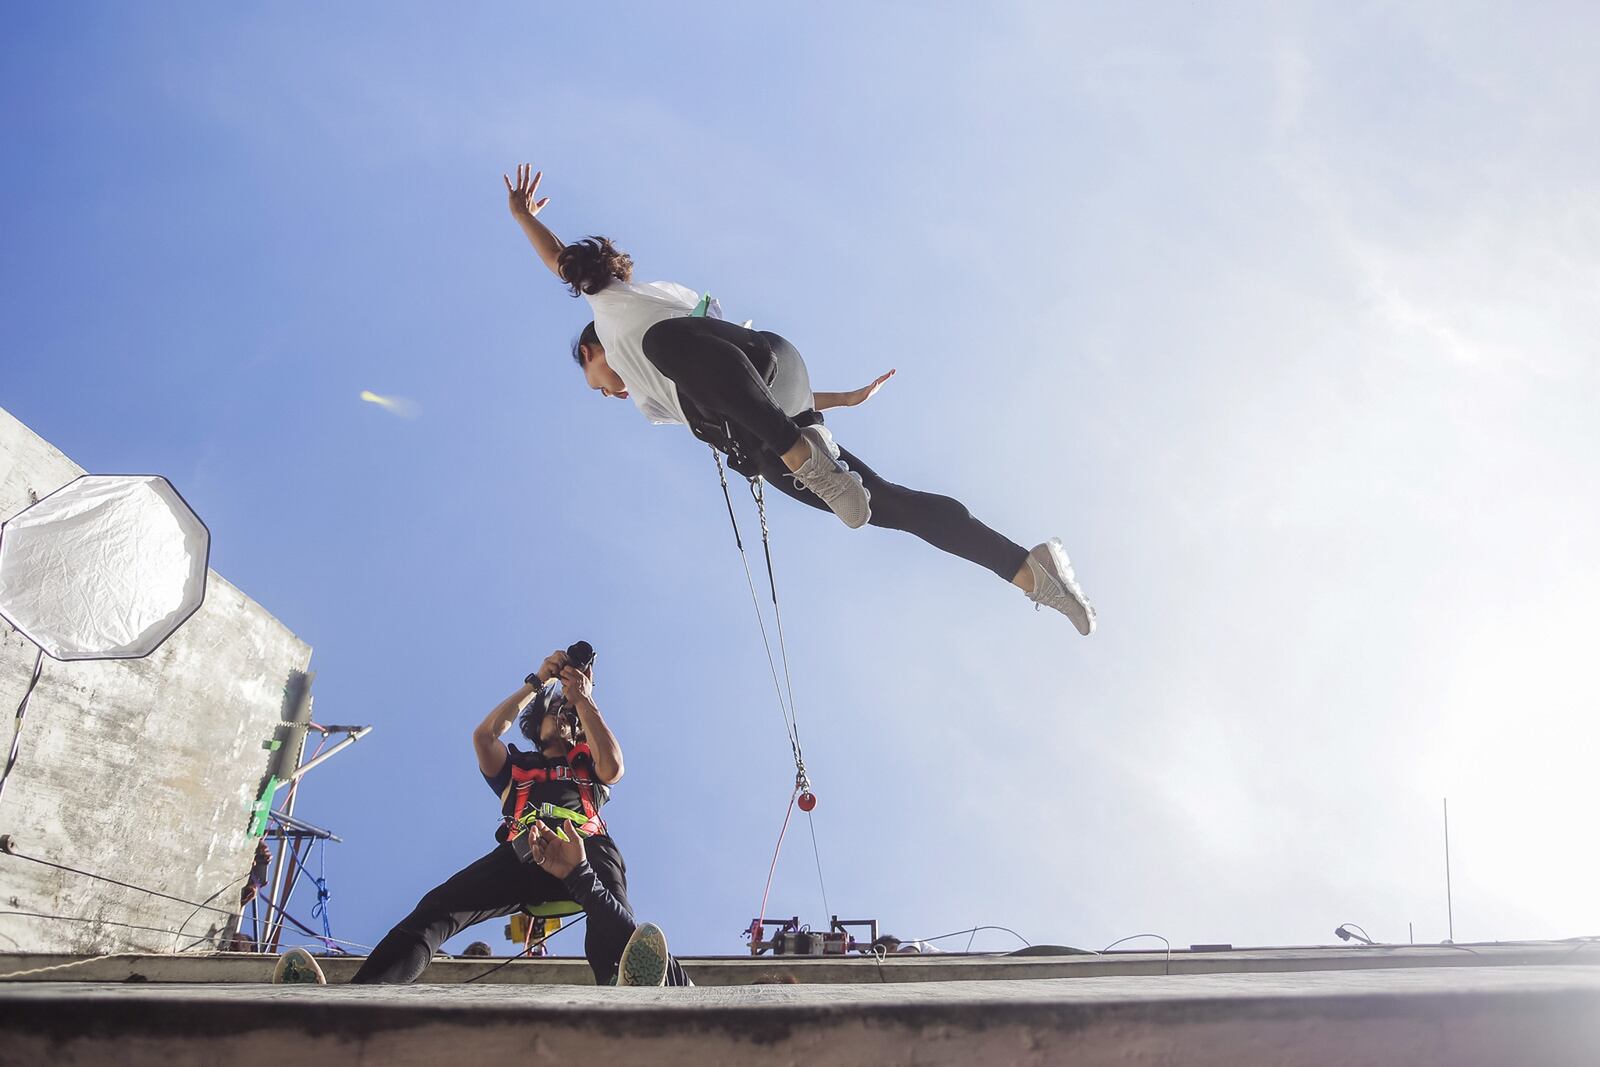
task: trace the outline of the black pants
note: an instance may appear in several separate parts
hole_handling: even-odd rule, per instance
[[[427,893],[412,912],[381,940],[355,975],[351,984],[405,984],[417,980],[443,941],[471,925],[518,911],[522,905],[567,900],[572,896],[560,880],[533,864],[520,861],[508,845],[502,844]],[[624,911],[619,919],[597,908],[586,921],[585,952],[598,985],[608,984],[615,978],[621,953],[635,927]],[[620,852],[608,836],[600,835],[584,840],[588,861],[607,889],[626,910],[626,871]],[[675,958],[669,962],[667,985],[689,985]]]
[[[774,391],[779,369],[779,341],[791,351],[802,376],[804,367],[793,347],[776,334],[751,330],[726,321],[702,317],[683,317],[661,321],[647,330],[641,342],[645,356],[677,386],[681,400],[686,397],[696,412],[714,421],[731,420],[754,441],[780,455],[794,447],[801,429]],[[811,408],[809,382],[805,381],[803,395],[798,387],[789,389],[790,412]]]
[[[828,508],[815,494],[796,485],[780,457],[798,441],[801,425],[822,421],[819,415],[809,410],[811,394],[803,359],[793,345],[776,333],[750,330],[721,320],[688,317],[666,320],[650,328],[643,338],[643,352],[676,386],[692,427],[730,425],[739,448],[751,461],[744,474],[758,473],[789,496],[824,511]],[[941,550],[983,566],[1009,582],[1024,565],[1028,551],[974,518],[963,504],[949,497],[910,489],[885,480],[854,455],[841,448],[841,458],[860,476],[871,497],[871,526],[909,532]],[[716,439],[697,430],[697,437]]]

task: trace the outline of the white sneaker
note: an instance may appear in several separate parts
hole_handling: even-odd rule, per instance
[[[1048,606],[1067,616],[1081,635],[1087,636],[1095,630],[1097,613],[1084,594],[1075,577],[1073,569],[1059,539],[1052,539],[1033,548],[1028,554],[1028,565],[1034,579],[1035,590],[1027,596],[1038,606]]]
[[[840,460],[840,450],[827,426],[819,422],[807,427],[802,427],[802,432],[814,431],[821,443],[826,449],[833,460]]]
[[[625,947],[620,958],[617,982],[617,986],[665,986],[669,957],[664,932],[655,924],[646,922],[635,929]]]
[[[814,493],[850,528],[860,528],[870,521],[870,492],[864,487],[860,475],[851,471],[839,458],[839,450],[828,430],[820,424],[802,428],[801,435],[810,447],[811,456],[792,476],[798,484]]]

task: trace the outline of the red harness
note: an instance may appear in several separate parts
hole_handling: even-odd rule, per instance
[[[578,744],[567,754],[565,763],[546,767],[521,768],[512,764],[510,789],[516,797],[514,808],[508,818],[514,825],[525,812],[529,804],[529,796],[534,785],[551,781],[571,781],[575,785],[580,801],[580,807],[587,820],[579,830],[586,836],[607,832],[603,820],[599,816],[595,798],[596,781],[590,773],[593,763],[592,751],[587,744]],[[573,766],[580,756],[584,758],[580,766]]]

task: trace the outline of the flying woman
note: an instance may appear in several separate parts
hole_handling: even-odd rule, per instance
[[[537,217],[550,199],[537,197],[542,175],[523,163],[514,182],[505,175],[511,213],[546,266],[577,295],[588,299],[594,318],[574,343],[573,354],[590,387],[605,396],[630,399],[652,423],[680,423],[728,456],[733,467],[750,478],[758,475],[805,505],[832,510],[851,529],[869,524],[912,533],[935,547],[975,563],[1023,590],[1035,604],[1061,611],[1084,636],[1094,630],[1096,614],[1080,588],[1062,544],[1053,538],[1028,551],[979,522],[955,499],[905,488],[883,479],[857,457],[837,445],[818,412],[823,408],[856,405],[871,396],[893,372],[852,393],[813,393],[801,354],[779,334],[746,328],[700,312],[702,303],[696,292],[671,282],[634,283],[632,258],[602,237],[590,237],[565,246]]]

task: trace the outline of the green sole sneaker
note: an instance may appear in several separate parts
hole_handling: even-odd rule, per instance
[[[659,927],[652,923],[646,923],[639,926],[633,933],[623,951],[619,965],[618,986],[664,986],[669,958],[665,935]]]
[[[274,968],[272,976],[272,984],[310,984],[327,985],[327,980],[320,966],[309,952],[302,948],[294,948],[282,954]]]

